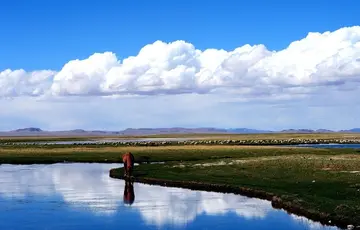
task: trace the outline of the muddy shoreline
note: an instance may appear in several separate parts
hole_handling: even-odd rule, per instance
[[[273,194],[265,191],[242,187],[227,185],[215,184],[199,182],[187,181],[177,181],[161,179],[150,178],[144,177],[134,177],[133,181],[146,184],[153,185],[157,185],[169,187],[185,188],[185,189],[206,191],[211,192],[230,193],[249,197],[262,199],[266,200],[271,201],[272,207],[276,209],[282,209],[289,213],[305,217],[309,219],[314,221],[319,222],[324,225],[335,226],[343,229],[347,229],[349,225],[353,225],[355,227],[349,229],[360,229],[360,223],[357,223],[349,217],[340,216],[340,215],[324,213],[314,210],[309,210],[304,208],[289,201],[285,201],[281,199],[282,198]],[[118,169],[111,169],[108,175],[112,178],[119,179],[124,179],[123,175],[119,175]]]

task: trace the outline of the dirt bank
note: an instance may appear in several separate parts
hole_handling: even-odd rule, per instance
[[[207,191],[212,192],[231,193],[245,196],[250,197],[263,199],[271,201],[272,207],[278,209],[282,209],[288,212],[296,215],[303,216],[314,221],[320,222],[321,224],[326,225],[336,226],[340,228],[346,229],[350,225],[356,226],[350,229],[360,229],[360,223],[356,223],[351,217],[346,217],[335,214],[322,213],[315,210],[308,210],[290,201],[285,201],[275,194],[264,191],[258,190],[242,187],[227,185],[204,183],[200,182],[186,181],[177,181],[160,179],[141,177],[136,177],[132,179],[136,182],[148,184],[153,185],[157,185],[169,187],[175,187],[188,189],[195,190]],[[110,177],[118,179],[125,179],[116,169],[111,169],[109,173]]]

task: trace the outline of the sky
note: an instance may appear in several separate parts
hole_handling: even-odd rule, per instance
[[[45,130],[91,129],[110,130],[120,130],[128,128],[187,127],[249,128],[278,130],[292,128],[324,128],[338,130],[360,127],[360,16],[356,11],[360,5],[357,0],[331,1],[320,0],[287,1],[273,0],[241,1],[229,0],[215,1],[196,0],[151,1],[145,0],[100,1],[38,0],[5,0],[1,2],[0,27],[0,121],[0,130],[10,130],[27,127],[39,127]]]

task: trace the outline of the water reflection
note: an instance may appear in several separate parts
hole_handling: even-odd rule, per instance
[[[119,167],[119,164],[55,164],[51,165],[0,165],[0,229],[23,229],[23,225],[30,229],[117,229],[130,225],[135,229],[163,228],[192,229],[206,228],[211,229],[238,229],[239,225],[243,229],[326,229],[319,224],[293,215],[289,215],[283,211],[272,209],[271,203],[267,201],[230,194],[194,191],[176,188],[167,188],[123,181],[110,178],[108,174],[110,168]],[[123,221],[124,218],[130,221]]]
[[[295,146],[299,147],[303,147],[320,148],[345,148],[356,149],[360,149],[360,144],[300,144]]]
[[[128,179],[123,182],[125,182],[124,193],[123,200],[124,204],[127,204],[132,205],[135,199],[135,195],[134,190],[133,181],[129,179]]]

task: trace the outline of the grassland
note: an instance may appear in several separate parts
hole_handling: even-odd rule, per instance
[[[36,146],[16,145],[5,146],[0,145],[0,163],[24,164],[70,162],[88,162],[121,163],[121,156],[124,152],[131,151],[135,156],[135,161],[139,163],[150,162],[165,162],[165,164],[141,164],[135,168],[136,179],[143,182],[163,184],[164,180],[169,185],[173,184],[181,187],[204,188],[209,185],[221,186],[222,191],[236,192],[241,190],[246,195],[257,194],[258,197],[275,199],[273,203],[316,220],[331,221],[341,226],[348,224],[360,225],[360,150],[348,149],[330,149],[266,146],[215,145],[155,146],[101,146],[93,145],[89,146],[57,145]],[[260,139],[273,138],[318,138],[360,138],[359,134],[340,134],[331,134],[327,135],[321,134],[308,135],[300,134],[265,134],[261,135],[231,135],[230,138]],[[122,173],[122,168],[111,170],[110,175],[121,179]],[[229,139],[229,135],[224,135],[223,139]],[[200,135],[193,135],[199,139]],[[167,135],[164,137],[175,137]],[[219,136],[213,138],[218,140]],[[212,138],[208,136],[203,138]],[[262,191],[257,193],[253,191]]]
[[[310,149],[291,147],[259,146],[203,146],[199,145],[195,146],[191,145],[187,146],[164,146],[150,147],[128,146],[130,147],[73,146],[69,145],[65,146],[50,145],[46,146],[26,146],[20,145],[18,146],[2,146],[0,149],[0,163],[25,164],[43,163],[72,162],[96,162],[121,163],[121,155],[128,151],[132,152],[135,156],[135,161],[141,163],[146,161],[153,162],[164,161],[162,162],[193,161],[201,161],[221,159],[242,158],[268,156],[282,156],[280,155],[315,153],[319,155],[352,154],[354,150],[324,149]]]
[[[185,187],[197,189],[204,188],[208,185],[225,186],[223,190],[213,190],[226,192],[243,191],[247,195],[251,195],[252,191],[260,191],[260,197],[280,200],[280,207],[308,217],[326,223],[331,220],[333,224],[344,227],[349,224],[360,225],[360,150],[342,149],[309,149],[280,147],[235,147],[235,148],[220,146],[216,148],[208,147],[194,148],[188,148],[189,152],[182,150],[180,152],[171,154],[171,160],[165,164],[156,165],[144,164],[136,167],[135,176],[141,182],[158,184],[175,185],[179,187]],[[122,169],[115,169],[110,172],[111,177],[122,178]],[[165,155],[158,160],[170,160]],[[182,157],[175,157],[181,153]],[[195,154],[198,150],[200,154]]]

